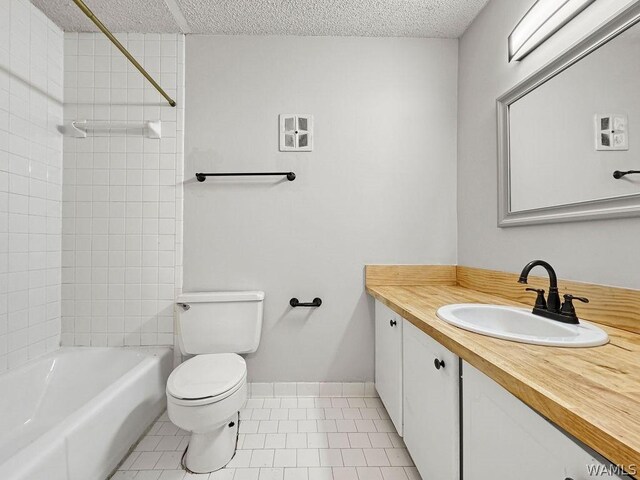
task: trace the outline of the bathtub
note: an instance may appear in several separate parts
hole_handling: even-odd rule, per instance
[[[165,384],[173,365],[172,350],[167,347],[133,348],[96,348],[68,347],[48,354],[0,376],[0,480],[103,480],[114,470],[132,446],[166,406]]]

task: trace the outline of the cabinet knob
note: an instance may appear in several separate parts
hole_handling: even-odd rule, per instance
[[[397,325],[397,321],[392,319],[391,321],[390,319],[390,326],[393,327]]]
[[[437,357],[434,361],[434,365],[437,370],[441,370],[440,369],[445,367],[445,363],[444,360],[439,360]]]

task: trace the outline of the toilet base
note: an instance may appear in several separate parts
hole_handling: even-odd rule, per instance
[[[185,456],[185,465],[188,470],[194,473],[208,473],[219,470],[228,464],[234,456],[236,449],[238,430],[238,412],[228,420],[230,421],[219,428],[211,432],[203,433],[192,433]],[[232,427],[228,426],[233,423]]]

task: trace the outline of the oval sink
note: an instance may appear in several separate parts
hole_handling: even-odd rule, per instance
[[[539,345],[567,347],[589,347],[603,345],[609,342],[608,334],[600,328],[581,320],[579,325],[566,324],[535,315],[525,309],[505,306],[482,304],[453,304],[444,306],[438,309],[437,316],[449,324],[477,333],[497,338],[524,343]]]

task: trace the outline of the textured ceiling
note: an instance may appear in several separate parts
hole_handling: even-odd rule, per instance
[[[101,21],[113,32],[164,32],[168,33],[181,32],[164,0],[85,0],[86,4]],[[36,6],[65,31],[77,31],[81,32],[98,31],[95,26],[80,10],[72,0],[30,0]]]
[[[114,32],[175,32],[215,34],[267,35],[390,36],[434,37],[456,38],[461,35],[488,0],[85,0],[87,4],[102,21]],[[95,31],[94,27],[79,11],[71,0],[31,0],[66,31]]]

